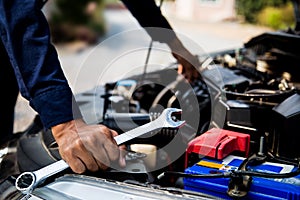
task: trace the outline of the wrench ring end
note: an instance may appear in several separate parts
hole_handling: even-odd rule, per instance
[[[36,181],[36,177],[35,177],[34,173],[30,172],[25,172],[23,173],[17,177],[15,184],[16,189],[24,193],[30,193],[33,188]]]

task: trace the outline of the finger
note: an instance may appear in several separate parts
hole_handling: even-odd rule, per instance
[[[126,151],[126,146],[124,145],[120,145],[122,146],[119,146],[120,153],[119,160],[119,166],[124,168],[125,166],[126,168],[126,162],[125,157],[127,152]]]
[[[88,150],[95,160],[95,163],[96,161],[98,167],[101,169],[107,168],[107,166],[110,166],[110,160],[108,154],[107,156],[107,151],[104,145],[107,143],[109,143],[113,144],[107,137],[105,134],[97,134],[99,135],[95,135],[92,137],[93,142],[91,144],[91,141],[86,143],[85,145]]]
[[[86,166],[84,164],[79,158],[75,157],[72,157],[64,159],[68,164],[73,172],[80,174],[86,171]]]
[[[179,64],[178,65],[177,73],[179,74],[183,74],[184,70],[184,69],[183,65]]]
[[[63,160],[65,160],[68,164],[69,165],[73,172],[78,173],[83,173],[86,169],[86,167],[80,159],[75,155],[73,151],[68,151],[62,148],[59,148],[59,152]]]
[[[109,165],[110,167],[110,160],[107,154],[107,152],[104,146],[102,145],[98,145],[92,150],[91,154],[93,154],[94,159],[97,164],[98,168],[102,169],[103,170],[107,168]]]
[[[96,159],[97,164],[99,168],[99,169],[103,170],[107,170],[108,166],[109,165],[106,165],[101,162],[97,160]]]
[[[85,167],[87,169],[94,172],[100,169],[104,169],[105,167],[104,163],[108,165],[110,164],[106,155],[106,152],[103,146],[99,141],[103,140],[102,136],[106,137],[105,135],[93,134],[92,134],[88,136],[90,137],[83,137],[82,136],[80,140],[75,141],[75,146],[77,147],[73,149],[72,153],[81,160]]]
[[[86,168],[90,171],[94,172],[99,170],[99,166],[94,157],[88,152],[82,152],[78,157],[84,164]]]
[[[191,71],[189,74],[189,80],[191,83],[196,80],[196,76],[197,76],[194,71]]]
[[[117,145],[116,146],[116,142],[113,137],[118,135],[119,134],[115,131],[107,128],[105,130],[105,135],[109,137],[107,141],[105,142],[104,143],[104,147],[107,153],[109,160],[114,161],[118,160],[119,156],[119,149]]]
[[[104,143],[104,147],[110,160],[112,161],[116,161],[119,157],[119,150],[118,146],[117,146],[115,141],[113,142],[109,140],[108,141]]]
[[[99,125],[100,129],[101,127],[101,132],[105,134],[110,141],[116,144],[115,139],[114,141],[114,137],[118,135],[119,134],[115,131],[106,127],[107,126]]]
[[[95,160],[90,152],[85,148],[87,146],[85,145],[84,144],[84,140],[80,140],[82,139],[74,141],[75,144],[73,145],[77,148],[73,148],[73,150],[68,152],[72,152],[71,159],[74,158],[77,160],[80,160],[82,165],[84,165],[85,170],[87,169],[91,171],[97,171],[99,168]],[[76,159],[77,157],[78,159]]]
[[[111,129],[110,129],[112,136],[115,137],[119,135],[117,132]]]

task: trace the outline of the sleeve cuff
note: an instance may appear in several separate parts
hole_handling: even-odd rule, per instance
[[[71,90],[69,87],[61,86],[60,87],[52,88],[39,94],[30,101],[30,104],[36,111],[39,114],[44,126],[47,128],[63,123],[70,121],[74,119],[82,118],[82,115]]]

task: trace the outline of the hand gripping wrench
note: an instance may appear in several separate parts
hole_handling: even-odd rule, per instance
[[[171,108],[166,108],[161,114],[158,118],[153,121],[133,129],[115,137],[114,138],[118,146],[119,145],[125,143],[125,142],[148,133],[158,131],[163,128],[179,128],[185,124],[185,121],[179,121],[181,120],[176,121],[174,118],[174,114],[179,114],[183,111],[181,109]],[[19,175],[16,180],[15,185],[18,190],[26,194],[30,194],[32,190],[40,184],[46,179],[51,176],[60,172],[68,168],[69,166],[64,160],[60,160],[33,172],[25,172]]]

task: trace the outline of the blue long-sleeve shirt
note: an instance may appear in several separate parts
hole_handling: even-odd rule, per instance
[[[81,116],[78,107],[74,102],[73,95],[61,68],[57,53],[54,47],[50,42],[50,36],[48,24],[41,10],[42,0],[0,0],[0,29],[1,39],[9,57],[15,73],[20,91],[23,97],[27,99],[40,116],[46,128],[65,122]],[[1,67],[11,67],[9,66],[0,66]]]

